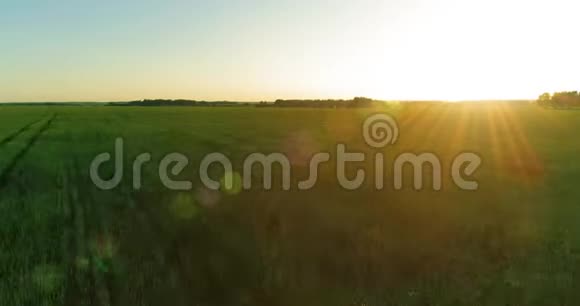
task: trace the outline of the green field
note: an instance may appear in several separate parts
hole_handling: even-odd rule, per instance
[[[534,105],[498,103],[450,104],[395,104],[380,110],[218,107],[0,106],[0,305],[333,305],[574,305],[580,298],[580,190],[579,185],[580,111],[543,109]],[[387,174],[385,190],[375,191],[372,174],[360,190],[346,191],[337,184],[333,163],[322,166],[318,185],[309,191],[283,191],[277,179],[272,190],[224,190],[214,192],[201,188],[197,171],[200,159],[209,152],[221,152],[232,159],[236,173],[241,171],[241,161],[252,152],[285,152],[291,157],[294,180],[306,178],[309,168],[304,161],[315,152],[335,152],[336,143],[345,143],[349,151],[378,152],[365,145],[360,129],[366,116],[379,111],[389,113],[399,121],[400,135],[397,144],[382,150],[390,161],[400,152],[434,152],[444,163],[443,191],[414,191],[408,181],[404,190],[394,190]],[[125,139],[124,177],[119,187],[105,192],[95,187],[89,176],[89,164],[98,153],[113,151],[116,137]],[[474,176],[479,182],[479,191],[462,191],[450,184],[449,162],[462,151],[478,152],[484,162]],[[193,181],[193,190],[185,192],[170,191],[160,183],[157,166],[166,153],[181,152],[192,161],[179,177]],[[152,161],[143,168],[143,188],[135,191],[131,184],[132,160],[144,151],[152,154]],[[370,172],[374,165],[366,162],[361,166]],[[211,174],[221,176],[218,167]]]

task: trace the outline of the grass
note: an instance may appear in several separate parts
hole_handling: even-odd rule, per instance
[[[5,305],[554,305],[572,305],[580,297],[577,289],[580,285],[580,236],[577,180],[580,166],[577,160],[580,112],[548,110],[529,105],[485,103],[478,104],[404,105],[386,109],[399,120],[400,142],[384,151],[390,165],[398,152],[433,152],[440,156],[446,170],[456,153],[473,150],[482,156],[484,163],[475,176],[481,185],[476,192],[460,191],[445,178],[443,191],[413,191],[409,181],[406,189],[376,191],[370,178],[360,190],[346,191],[337,185],[332,164],[322,166],[319,184],[310,191],[262,190],[258,188],[237,193],[216,192],[200,189],[197,167],[203,155],[218,150],[231,158],[238,172],[244,157],[253,152],[286,152],[292,159],[296,176],[302,179],[309,173],[303,161],[316,151],[334,152],[336,143],[346,143],[348,150],[376,153],[364,144],[360,129],[366,116],[377,110],[241,108],[25,107],[0,107],[0,170],[5,181],[0,186],[0,304]],[[112,152],[115,137],[125,138],[125,176],[120,186],[110,191],[98,190],[89,179],[88,171],[91,160],[101,152]],[[193,180],[195,188],[188,193],[164,189],[157,175],[159,160],[170,151],[184,153],[192,162],[180,177]],[[142,152],[150,152],[153,160],[144,167],[143,188],[137,192],[131,188],[131,161]],[[371,162],[361,166],[371,174]]]

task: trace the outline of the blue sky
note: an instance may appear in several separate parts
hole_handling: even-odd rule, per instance
[[[539,1],[501,0],[441,0],[281,1],[78,1],[54,1],[0,0],[0,101],[105,101],[150,98],[181,98],[219,100],[270,100],[278,98],[344,98],[361,95],[387,99],[453,99],[530,98],[544,91],[577,89],[579,65],[580,43],[576,38],[578,3],[566,0]]]

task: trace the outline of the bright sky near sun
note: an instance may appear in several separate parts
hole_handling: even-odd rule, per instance
[[[186,98],[190,99],[256,101],[280,98],[350,98],[354,96],[366,96],[379,99],[470,99],[533,98],[545,91],[580,90],[580,41],[578,37],[580,4],[577,0],[373,0],[194,1],[122,1],[112,0],[92,1],[64,0],[60,1],[0,0],[0,101],[113,101],[149,98]]]

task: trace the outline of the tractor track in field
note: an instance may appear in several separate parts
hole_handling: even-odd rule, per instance
[[[67,167],[63,165],[59,175],[58,203],[60,207],[64,212],[66,222],[64,232],[64,260],[67,264],[66,273],[66,284],[64,298],[64,305],[68,306],[77,305],[83,305],[79,303],[81,287],[77,269],[81,262],[77,249],[79,241],[77,237],[78,233],[77,228],[83,228],[78,225],[78,222],[76,205],[73,204],[74,198],[74,192],[70,183],[70,174]]]
[[[109,229],[105,222],[101,206],[96,203],[88,185],[80,183],[77,187],[83,197],[76,203],[80,204],[84,213],[85,225],[85,239],[90,242],[98,243],[99,238],[108,233]],[[113,284],[113,274],[109,271],[104,272],[97,269],[96,260],[101,260],[97,258],[103,254],[93,254],[98,251],[94,249],[89,249],[90,256],[89,261],[91,265],[90,278],[92,287],[90,298],[95,305],[104,306],[115,305],[115,298]],[[78,158],[73,158],[73,169],[76,176],[76,182],[83,182],[82,174],[85,173],[82,169]],[[99,246],[92,246],[94,248]]]
[[[1,147],[7,144],[21,134],[26,131],[32,126],[37,123],[42,121],[42,120],[46,118],[42,118],[31,121],[19,129],[15,131],[11,134],[5,137],[1,140],[0,141],[0,147]]]
[[[115,305],[113,282],[112,272],[99,270],[97,262],[101,260],[99,253],[97,242],[100,236],[106,233],[108,229],[101,219],[99,209],[91,195],[89,188],[82,184],[83,180],[82,173],[78,160],[74,158],[62,167],[60,178],[61,182],[59,192],[59,205],[65,212],[67,221],[64,240],[65,248],[65,259],[67,263],[67,276],[64,305],[71,306],[83,305],[98,306],[106,306]]]
[[[0,176],[0,189],[4,187],[8,184],[9,180],[8,180],[14,169],[22,158],[24,158],[29,151],[35,144],[38,140],[50,127],[53,121],[56,117],[55,113],[46,120],[46,121],[32,136],[21,150],[12,158],[4,169],[1,169]],[[43,120],[41,119],[37,121],[29,124],[10,136],[9,136],[2,141],[4,145],[12,140],[18,135],[22,133],[28,129],[34,124]]]

